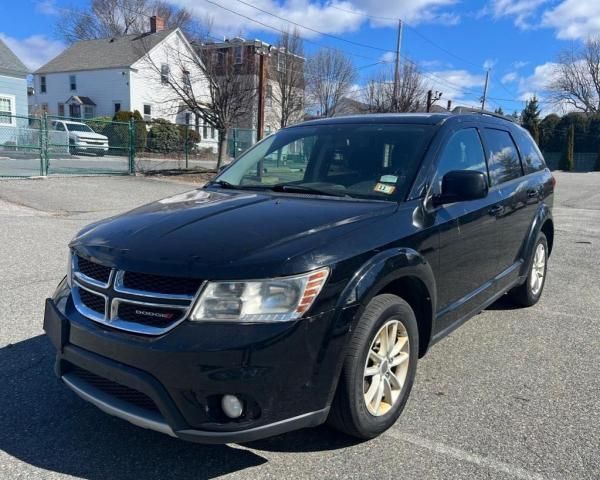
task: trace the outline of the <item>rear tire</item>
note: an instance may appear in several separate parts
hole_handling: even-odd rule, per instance
[[[414,313],[406,301],[394,295],[383,294],[375,297],[368,304],[359,321],[348,348],[341,375],[328,420],[328,424],[334,428],[349,435],[363,439],[370,439],[379,435],[394,424],[404,408],[410,393],[416,372],[419,349],[418,327]]]
[[[535,305],[541,297],[545,284],[547,270],[548,250],[548,245],[546,237],[544,233],[540,232],[537,237],[530,261],[529,271],[525,282],[511,290],[508,295],[510,299],[515,305],[523,307],[529,307]]]

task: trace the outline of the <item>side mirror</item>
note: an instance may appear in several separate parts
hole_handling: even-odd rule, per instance
[[[456,202],[476,200],[487,197],[488,191],[488,185],[486,176],[482,172],[466,170],[452,171],[445,174],[442,180],[442,193],[433,197],[433,205],[437,206]]]

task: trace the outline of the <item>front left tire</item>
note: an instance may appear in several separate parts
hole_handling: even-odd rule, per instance
[[[418,327],[414,313],[409,304],[398,296],[387,294],[375,296],[368,304],[359,321],[348,348],[337,390],[332,405],[328,422],[332,427],[349,435],[362,439],[370,439],[379,435],[392,426],[401,414],[408,399],[416,373],[418,354]]]

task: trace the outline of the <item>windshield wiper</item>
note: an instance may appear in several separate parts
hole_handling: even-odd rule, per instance
[[[223,188],[232,189],[236,189],[240,187],[224,180],[212,180],[214,181],[210,181],[204,186],[211,186],[215,185]]]
[[[335,192],[327,190],[323,190],[308,186],[303,185],[285,184],[277,184],[270,187],[270,189],[277,192],[296,193],[305,193],[328,196],[343,197],[348,197],[348,195],[344,193],[340,192]]]

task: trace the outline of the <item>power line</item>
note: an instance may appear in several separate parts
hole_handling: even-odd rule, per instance
[[[410,29],[420,37],[432,45],[450,56],[467,64],[480,68],[480,65],[456,54],[443,47],[420,32],[413,26],[406,22],[404,19],[373,15],[342,8],[334,5],[329,5],[329,7],[338,10],[372,19],[391,21],[397,22],[398,20],[402,21],[404,25]]]

